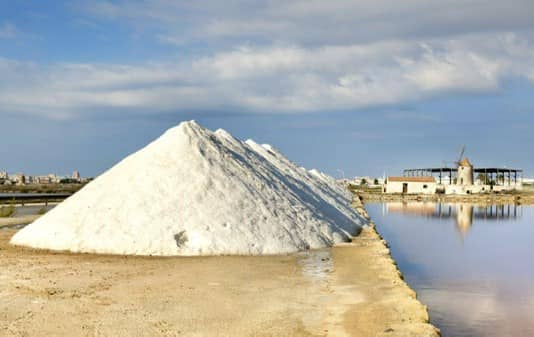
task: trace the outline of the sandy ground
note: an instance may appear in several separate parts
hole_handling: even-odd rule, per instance
[[[281,256],[247,257],[149,258],[57,253],[10,246],[8,242],[16,229],[2,229],[0,233],[0,336],[249,336],[438,336],[433,327],[427,323],[426,309],[414,298],[414,293],[401,280],[384,244],[372,229],[366,230],[351,244],[335,248]]]
[[[4,228],[5,227],[11,227],[30,223],[34,221],[41,216],[37,215],[24,215],[26,216],[12,217],[0,218],[0,229]]]
[[[11,246],[8,239],[19,230],[11,225],[30,222],[28,212],[19,212],[18,216],[0,223],[0,336],[108,336],[112,337],[175,336],[397,336],[438,336],[437,330],[429,324],[426,308],[415,299],[415,293],[403,282],[384,242],[372,228],[365,229],[353,243],[334,248],[280,256],[246,257],[234,256],[157,258],[60,253]],[[357,198],[355,206],[361,214],[367,214]]]

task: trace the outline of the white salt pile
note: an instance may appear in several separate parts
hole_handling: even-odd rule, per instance
[[[146,147],[129,156],[39,219],[18,232],[11,240],[12,244],[57,250],[79,252],[148,255],[276,254],[314,248],[325,247],[351,239],[366,222],[351,206],[351,196],[327,176],[317,171],[309,172],[297,166],[269,146],[261,146],[251,141],[241,142],[223,130],[212,132],[191,121],[171,129]]]

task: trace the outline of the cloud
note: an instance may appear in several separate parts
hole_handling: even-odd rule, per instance
[[[291,113],[353,109],[415,101],[453,92],[487,93],[497,91],[506,78],[521,77],[533,80],[534,68],[534,48],[528,41],[514,34],[464,36],[450,40],[406,41],[401,40],[339,46],[295,46],[243,47],[177,62],[158,63],[148,62],[135,65],[62,63],[45,66],[34,63],[0,59],[0,71],[3,75],[0,81],[0,113],[15,112],[43,115],[52,118],[68,118],[103,110],[116,110],[124,113],[133,112],[147,114],[188,110],[205,111],[231,110],[246,113]]]
[[[186,41],[182,38],[175,36],[171,36],[163,34],[158,34],[156,37],[158,41],[164,44],[172,45],[177,46],[182,46],[186,44]]]
[[[430,0],[422,2],[418,0],[406,0],[399,4],[386,0],[340,0],[336,1],[308,0],[287,1],[283,0],[261,1],[234,0],[230,1],[207,0],[194,2],[183,2],[163,0],[147,1],[93,1],[81,3],[82,12],[94,17],[116,20],[123,19],[136,26],[142,25],[156,29],[161,34],[191,41],[221,40],[227,38],[230,44],[237,39],[251,39],[265,43],[286,43],[302,45],[324,45],[355,44],[398,39],[423,39],[476,33],[499,32],[520,32],[534,28],[530,13],[534,12],[534,2],[527,0],[512,0],[505,2],[494,0]]]
[[[8,22],[6,22],[0,25],[0,39],[12,39],[17,37],[21,34],[20,33],[16,27],[16,26]]]
[[[180,57],[169,54],[159,55],[157,63],[138,59],[129,64],[111,63],[52,63],[27,62],[0,58],[0,113],[22,113],[57,118],[69,118],[101,111],[148,114],[181,111],[229,111],[247,113],[292,113],[363,109],[368,107],[404,104],[452,93],[469,93],[482,94],[498,92],[507,79],[519,77],[534,82],[534,50],[533,41],[534,22],[528,14],[534,10],[534,2],[529,0],[491,1],[487,0],[403,1],[402,5],[392,5],[390,0],[334,1],[305,0],[252,2],[243,0],[186,2],[162,0],[144,1],[78,1],[75,6],[80,17],[74,21],[107,28],[101,21],[119,25],[134,35],[136,43],[165,43],[165,53],[175,47]],[[0,29],[0,38],[18,35],[17,28],[6,22]]]
[[[385,117],[390,120],[397,121],[412,121],[427,122],[425,123],[432,122],[439,122],[442,120],[439,115],[440,114],[434,113],[430,113],[432,114],[422,112],[410,111],[396,111],[394,112],[389,112],[385,114]]]

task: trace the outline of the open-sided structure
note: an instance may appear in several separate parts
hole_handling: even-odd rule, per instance
[[[518,190],[522,188],[523,169],[491,167],[475,168],[466,157],[461,160],[457,161],[457,168],[447,167],[415,168],[405,169],[402,177],[389,177],[383,192],[388,193],[413,193],[409,190],[400,192],[395,187],[399,182],[404,179],[404,183],[410,183],[409,179],[427,177],[435,180],[436,186],[435,193],[458,194],[462,194],[481,193],[493,191],[497,192],[505,190]]]

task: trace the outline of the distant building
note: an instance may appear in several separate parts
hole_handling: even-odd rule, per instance
[[[384,187],[384,193],[392,193],[415,194],[432,194],[436,193],[436,189],[437,185],[434,177],[425,176],[415,177],[408,177],[402,176],[398,177],[390,176],[392,177],[387,177],[385,186]]]
[[[20,185],[26,184],[24,183],[26,182],[25,175],[22,173],[16,173],[18,174],[14,174],[12,180],[15,184]]]
[[[377,178],[373,179],[376,180],[378,186],[379,185],[381,186],[384,185],[386,180],[384,179],[386,178]]]
[[[9,176],[7,172],[0,171],[0,185],[3,184],[4,184],[9,180]]]
[[[354,177],[350,183],[354,185],[360,185],[369,184],[371,178],[368,176],[356,176],[358,177]]]
[[[75,170],[72,174],[72,179],[77,181],[81,181],[81,177],[79,171],[77,171]]]
[[[459,157],[456,168],[444,167],[409,169],[404,170],[404,176],[400,177],[388,177],[386,184],[383,190],[386,193],[416,193],[429,194],[434,193],[457,194],[473,194],[511,190],[518,190],[522,189],[523,177],[522,179],[523,172],[521,169],[499,168],[492,167],[480,168],[474,168],[468,159]]]
[[[52,183],[52,181],[50,177],[48,176],[35,176],[34,178],[34,182],[38,184],[48,184]]]

